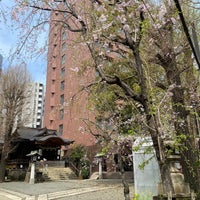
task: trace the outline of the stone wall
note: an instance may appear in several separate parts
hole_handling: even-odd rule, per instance
[[[6,176],[5,180],[16,181],[24,181],[25,179],[26,174],[26,170],[24,169],[9,169],[8,171],[7,169]]]

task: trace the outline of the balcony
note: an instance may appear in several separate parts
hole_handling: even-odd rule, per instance
[[[43,99],[44,98],[40,97],[39,96],[38,101],[43,101]]]

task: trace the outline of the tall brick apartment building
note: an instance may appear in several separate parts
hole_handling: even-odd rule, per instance
[[[90,70],[86,70],[83,75],[79,75],[84,62],[87,60],[89,56],[86,46],[79,42],[79,34],[67,30],[63,26],[63,24],[55,20],[62,20],[64,15],[62,13],[52,12],[51,17],[49,37],[48,58],[46,84],[45,109],[44,110],[44,126],[48,128],[57,130],[62,137],[73,140],[78,144],[83,144],[87,146],[93,146],[95,143],[95,138],[91,134],[87,132],[86,124],[82,121],[94,118],[87,108],[88,96],[87,92],[84,91],[80,92],[81,88],[89,83],[93,78],[93,72]]]

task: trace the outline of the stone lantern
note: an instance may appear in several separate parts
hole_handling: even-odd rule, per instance
[[[95,157],[97,160],[99,167],[99,179],[102,179],[103,178],[103,174],[102,165],[104,154],[102,153],[98,153],[100,154],[96,154]]]
[[[180,156],[179,151],[176,150],[174,143],[174,141],[165,141],[165,145],[171,152],[166,158],[170,166],[170,172],[173,186],[174,190],[174,194],[165,194],[163,188],[163,186],[161,182],[158,184],[158,196],[154,196],[153,199],[154,200],[166,200],[170,199],[175,200],[194,200],[194,193],[190,189],[189,183],[185,182],[184,176],[182,172],[182,168],[180,162]]]
[[[35,151],[31,151],[30,153],[25,156],[27,156],[31,157],[31,170],[29,182],[30,184],[34,184],[35,182],[35,164],[37,160],[37,157],[42,155],[40,153],[40,152],[36,150]]]

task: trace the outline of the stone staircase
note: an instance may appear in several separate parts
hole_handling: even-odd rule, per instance
[[[42,173],[42,181],[46,181],[44,182],[51,181],[57,181],[73,179],[77,179],[77,177],[73,171],[69,168],[59,167],[50,167],[46,168],[37,170],[39,171],[37,172]]]

